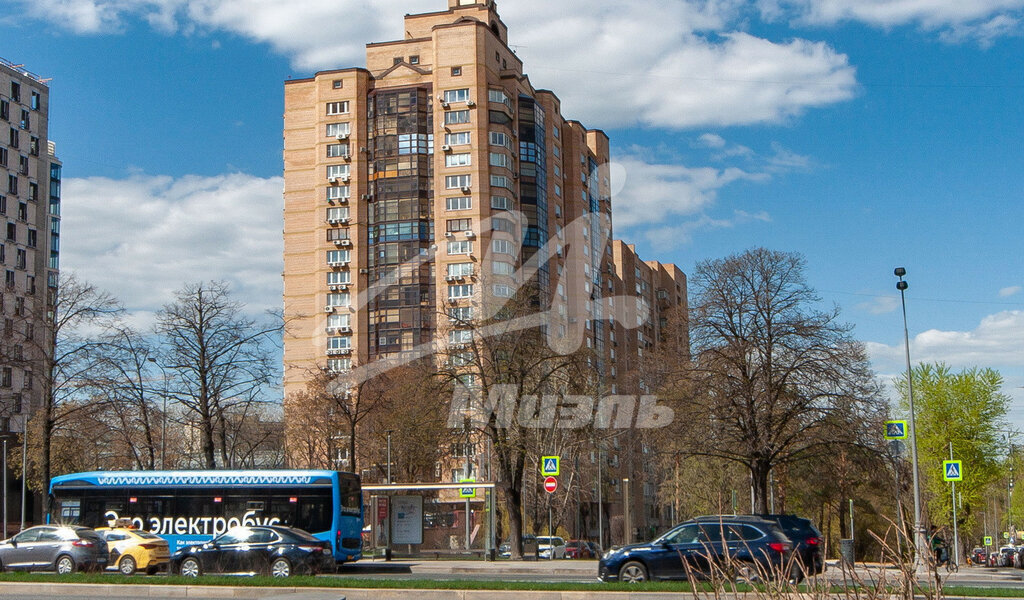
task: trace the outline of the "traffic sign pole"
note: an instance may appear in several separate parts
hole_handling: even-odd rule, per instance
[[[951,481],[952,505],[953,526],[954,540],[954,564],[959,566],[959,548],[956,499],[956,481]],[[950,460],[953,461],[953,450],[952,443],[950,440],[949,444],[950,456]],[[961,477],[963,476],[962,467],[959,473]]]

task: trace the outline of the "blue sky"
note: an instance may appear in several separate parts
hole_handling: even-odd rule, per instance
[[[534,84],[557,92],[566,115],[608,132],[614,142],[616,235],[636,243],[643,256],[678,264],[688,273],[696,263],[758,245],[805,254],[810,280],[826,303],[839,303],[884,379],[902,370],[902,323],[892,269],[902,264],[909,271],[908,307],[913,359],[998,368],[1006,378],[1014,423],[1024,429],[1024,290],[1021,229],[1024,180],[1024,119],[1020,57],[1024,56],[1024,0],[588,0],[505,0],[497,3]],[[284,80],[331,68],[364,65],[363,44],[401,37],[401,14],[443,9],[445,0],[306,0],[276,3],[254,0],[2,0],[0,55],[52,80],[51,135],[65,164],[63,264],[123,298],[142,324],[184,280],[227,278],[255,308],[280,305],[281,113]]]

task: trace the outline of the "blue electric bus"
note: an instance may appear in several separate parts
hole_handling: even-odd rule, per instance
[[[360,478],[355,474],[323,470],[228,470],[224,471],[170,471],[90,472],[57,476],[51,480],[49,514],[50,521],[94,527],[113,526],[118,519],[130,519],[136,528],[147,530],[168,540],[172,551],[187,545],[205,542],[235,526],[280,524],[303,529],[332,544],[335,559],[340,564],[361,559],[363,507]]]

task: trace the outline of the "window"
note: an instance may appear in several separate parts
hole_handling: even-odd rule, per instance
[[[515,256],[515,248],[512,241],[496,239],[492,241],[492,250],[496,253]]]
[[[470,110],[457,110],[455,111],[449,111],[445,113],[444,121],[446,125],[461,124],[465,124],[470,122]],[[13,143],[11,145],[17,147]]]
[[[28,221],[28,204],[24,202],[19,202],[18,211],[18,219],[24,221]]]
[[[331,271],[327,273],[327,285],[332,286],[347,285],[351,285],[351,278],[350,271]]]
[[[459,132],[446,134],[444,143],[449,146],[466,145],[471,144],[471,132]]]
[[[333,307],[348,307],[350,304],[350,295],[347,293],[331,293],[327,295],[327,305]]]
[[[9,121],[9,116],[10,106],[8,101],[4,100],[0,100],[0,119],[7,121]]]
[[[38,201],[39,191],[38,184],[34,182],[29,182],[29,201]]]
[[[561,152],[559,146],[555,145],[554,147],[553,145],[553,155],[557,158],[561,156]]]
[[[455,330],[449,332],[449,344],[463,344],[472,342],[473,336],[472,330]]]
[[[17,195],[19,190],[18,180],[18,176],[13,174],[8,176],[8,193],[15,195]]]
[[[509,177],[501,175],[491,175],[490,182],[492,187],[497,187],[509,189],[512,189],[513,185],[512,181]]]
[[[512,221],[504,218],[498,218],[496,217],[491,220],[491,226],[492,230],[498,232],[511,233],[515,233],[515,226]]]
[[[327,189],[327,200],[335,200],[348,199],[350,196],[350,186],[333,186],[328,188]]]
[[[393,60],[393,65],[398,65],[405,61],[403,59],[402,57],[394,57]]]
[[[30,143],[29,154],[35,156],[39,156],[40,140],[37,136],[30,136]]]
[[[16,241],[16,224],[12,222],[8,222],[7,227],[7,232],[6,239],[9,241]]]
[[[514,294],[514,290],[511,286],[504,284],[494,284],[493,287],[493,292],[494,296],[504,298],[511,298]]]
[[[335,89],[342,89],[344,85],[344,81],[342,80],[334,80],[332,83],[332,88]]]
[[[446,209],[449,211],[468,210],[472,208],[472,198],[468,197],[451,197],[446,199]]]
[[[350,262],[350,250],[332,250],[327,252],[327,262],[330,264],[345,264]]]
[[[352,366],[352,358],[332,358],[327,360],[327,369],[332,372],[337,373],[351,370]]]
[[[451,67],[451,75],[454,76],[461,76],[462,74],[462,68],[461,66]]]
[[[349,219],[349,208],[345,206],[343,207],[331,207],[327,209],[327,219],[329,223],[338,222]]]
[[[13,127],[10,128],[9,141],[9,146],[13,148],[19,148],[19,131]]]
[[[19,155],[19,165],[18,172],[27,176],[29,168],[28,157],[24,155]]]
[[[16,265],[15,265],[17,269],[25,269],[27,264],[27,250],[18,248],[16,251]]]
[[[12,388],[12,368],[8,367],[4,367],[0,373],[0,387],[7,388]]]
[[[350,113],[350,101],[337,101],[335,102],[328,102],[326,106],[326,115],[336,115]]]
[[[471,187],[472,175],[465,174],[467,175],[461,175],[445,176],[446,189],[460,189],[464,187]]]
[[[327,157],[330,158],[345,157],[349,156],[349,144],[329,144],[327,147]]]
[[[21,87],[18,82],[12,81],[10,85],[11,92],[10,95],[12,99],[16,102],[20,102],[21,98]]]
[[[448,219],[446,225],[446,231],[451,232],[460,232],[470,230],[472,226],[472,220],[468,218],[463,219]]]
[[[328,350],[347,350],[351,349],[351,337],[328,337]]]
[[[15,287],[15,274],[13,270],[7,270],[5,273],[5,285],[9,287]]]
[[[8,150],[5,148],[0,148],[0,166],[7,166],[8,160]]]
[[[555,195],[559,197],[563,196],[562,195],[562,189],[560,185],[556,184],[554,187]]]
[[[474,286],[471,284],[466,284],[462,285],[453,285],[448,287],[448,299],[463,299],[472,297],[474,290]]]
[[[491,152],[489,156],[489,165],[496,167],[501,167],[511,169],[511,158],[507,154]]]
[[[456,263],[447,265],[447,275],[453,277],[467,277],[472,276],[474,272],[473,263]]]
[[[326,237],[328,242],[332,242],[340,240],[350,240],[350,232],[348,228],[333,228],[327,230],[327,235]]]
[[[348,177],[350,174],[350,165],[344,164],[346,165],[331,165],[327,166],[327,175],[328,179],[333,178],[339,178]]]
[[[473,307],[452,307],[447,310],[448,318],[458,321],[470,321],[473,317]]]
[[[509,135],[504,133],[491,131],[493,132],[489,132],[489,144],[499,146],[511,149],[511,144]]]
[[[26,130],[30,129],[30,111],[22,109],[21,112],[21,119],[19,124],[20,128]]]
[[[503,275],[510,276],[515,273],[515,268],[513,264],[505,262],[496,261],[492,263],[492,270],[493,274],[498,275]]]
[[[449,103],[465,102],[469,101],[470,97],[469,88],[461,88],[463,89],[445,90],[443,95],[444,99],[444,102]]]
[[[509,198],[502,196],[491,196],[491,206],[493,209],[504,210],[512,210],[512,202]]]
[[[472,253],[473,246],[473,242],[469,241],[451,241],[447,243],[447,255],[468,255]]]
[[[471,153],[460,153],[458,154],[450,154],[445,156],[445,163],[446,167],[462,167],[471,165]]]
[[[490,102],[495,102],[503,104],[507,106],[511,109],[512,108],[510,99],[503,90],[493,89],[488,90],[488,98]]]
[[[420,56],[416,55],[409,57],[409,64],[414,65],[416,65],[420,64]]]
[[[351,131],[351,123],[331,123],[326,125],[326,136],[330,137],[345,136],[350,135]]]

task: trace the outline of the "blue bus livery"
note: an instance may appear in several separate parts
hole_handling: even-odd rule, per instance
[[[53,477],[50,489],[50,519],[55,522],[78,524],[91,527],[112,526],[119,519],[130,519],[134,527],[147,530],[168,540],[173,550],[192,544],[205,542],[233,527],[256,525],[285,525],[303,529],[332,544],[334,556],[338,564],[361,559],[361,531],[364,523],[361,485],[358,475],[326,470],[229,470],[224,471],[155,471],[78,473]]]

